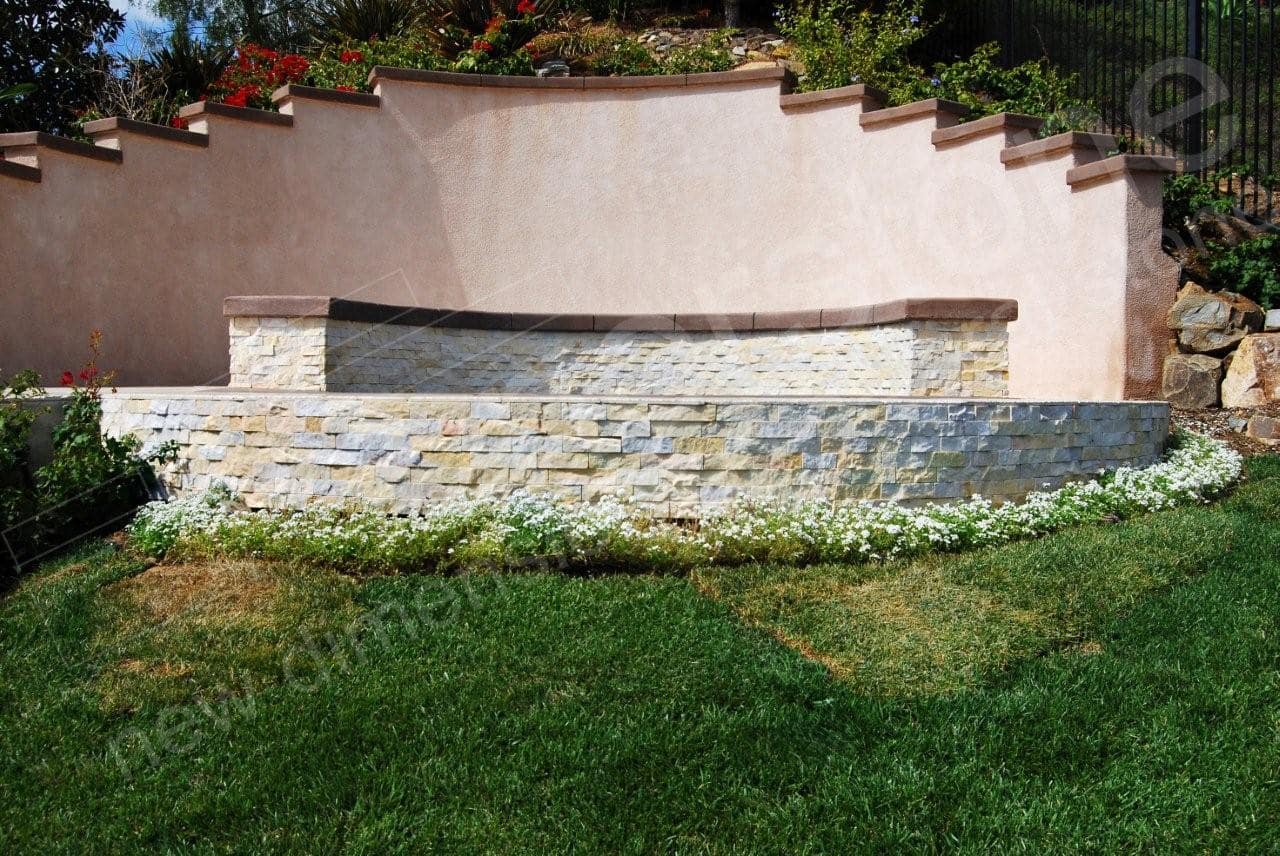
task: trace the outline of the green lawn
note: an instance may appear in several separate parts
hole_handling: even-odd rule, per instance
[[[353,578],[295,568],[233,563],[155,570],[100,545],[47,567],[0,602],[0,836],[7,852],[103,852],[148,846],[186,851],[677,851],[871,852],[891,848],[958,851],[1251,852],[1273,850],[1280,825],[1280,456],[1253,460],[1248,483],[1225,501],[994,550],[885,567],[704,570],[691,578],[558,576]]]

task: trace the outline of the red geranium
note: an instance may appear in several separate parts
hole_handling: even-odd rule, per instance
[[[210,94],[232,106],[271,109],[270,93],[278,87],[304,81],[311,65],[306,58],[295,54],[282,55],[273,50],[249,43],[239,47],[236,59],[210,88]]]
[[[62,386],[67,387],[75,386],[75,379],[71,371],[64,371],[61,376],[60,382]]]
[[[516,8],[517,12],[523,15],[533,15],[536,11],[536,2],[533,0],[520,0]]]
[[[337,91],[350,92],[354,92],[356,91],[355,87],[348,85],[340,84],[335,87]]]
[[[364,58],[362,52],[357,50],[344,50],[340,56],[340,63],[347,64],[354,62],[361,62]]]
[[[494,47],[487,39],[478,38],[473,43],[472,49],[477,51],[488,52]]]

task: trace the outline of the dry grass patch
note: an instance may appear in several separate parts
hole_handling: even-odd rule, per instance
[[[709,584],[707,571],[699,575],[703,590],[726,601],[741,617],[828,669],[833,676],[875,696],[916,696],[951,692],[969,686],[1035,650],[1051,631],[1047,618],[1032,610],[1012,608],[987,591],[950,582],[935,564],[921,562],[869,580],[844,568],[780,569],[742,569],[736,579],[726,572]]]
[[[104,709],[129,713],[149,703],[172,704],[252,692],[280,681],[287,664],[291,675],[319,666],[314,657],[290,658],[290,652],[339,633],[353,622],[358,612],[352,599],[357,583],[342,575],[280,564],[240,560],[158,565],[105,586],[98,595],[107,619],[93,642],[107,664],[96,678],[96,689]]]

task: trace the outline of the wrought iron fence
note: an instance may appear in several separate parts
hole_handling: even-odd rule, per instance
[[[1099,128],[1177,155],[1186,170],[1208,175],[1223,173],[1222,184],[1238,197],[1240,207],[1264,217],[1280,216],[1280,142],[1275,133],[1280,120],[1280,85],[1276,76],[1277,30],[1280,26],[1280,0],[954,0],[938,0],[931,11],[939,24],[919,47],[921,61],[949,60],[968,55],[977,45],[994,40],[1003,46],[1003,62],[1008,65],[1044,58],[1077,76],[1077,92],[1099,110]]]

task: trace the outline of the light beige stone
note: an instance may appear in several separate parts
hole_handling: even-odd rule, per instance
[[[1280,400],[1280,333],[1263,333],[1248,336],[1241,341],[1222,385],[1222,402],[1224,407],[1255,407]]]

